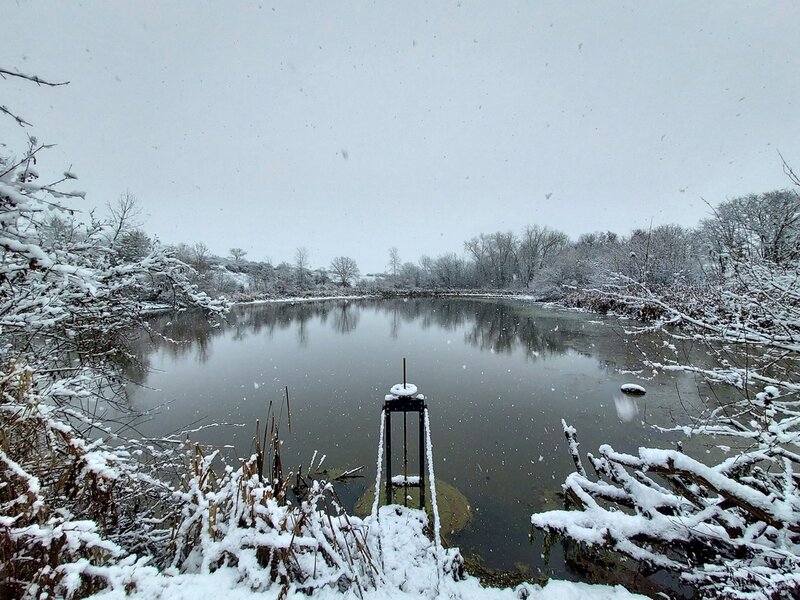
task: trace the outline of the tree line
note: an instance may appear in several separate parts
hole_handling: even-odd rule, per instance
[[[800,259],[800,198],[795,190],[785,189],[727,199],[714,206],[709,205],[709,216],[694,227],[667,224],[635,229],[625,236],[612,231],[588,232],[572,241],[565,232],[543,225],[528,225],[519,232],[501,231],[480,234],[465,241],[462,248],[436,256],[422,255],[415,261],[403,261],[397,247],[389,248],[385,272],[369,275],[363,280],[356,260],[346,256],[337,256],[326,266],[312,268],[307,248],[296,247],[293,261],[247,260],[247,251],[234,246],[226,257],[214,256],[204,242],[178,244],[166,247],[175,257],[195,268],[197,282],[206,292],[283,294],[300,291],[356,287],[387,289],[518,289],[552,300],[561,296],[565,287],[592,287],[608,282],[613,274],[622,275],[656,288],[686,285],[713,285],[725,280],[742,260],[767,260],[784,266]],[[147,255],[154,243],[134,220],[137,201],[125,193],[110,210],[122,256],[131,260]]]

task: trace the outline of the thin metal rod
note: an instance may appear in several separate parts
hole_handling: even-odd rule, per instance
[[[407,412],[403,410],[403,463],[404,485],[404,506],[408,506],[408,464],[407,441]]]
[[[405,389],[407,380],[406,371],[406,359],[404,356],[403,361],[403,386]]]

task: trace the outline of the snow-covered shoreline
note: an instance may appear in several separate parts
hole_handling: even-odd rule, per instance
[[[281,597],[280,586],[264,591],[255,591],[241,584],[241,575],[236,567],[223,567],[211,573],[197,574],[182,574],[171,576],[156,573],[154,568],[152,576],[142,577],[135,590],[127,591],[122,587],[102,591],[90,597],[96,600],[192,600],[205,597],[212,597],[216,600],[269,600]],[[468,577],[463,581],[451,582],[447,590],[437,596],[421,596],[429,598],[447,598],[469,600],[518,600],[522,598],[529,600],[646,600],[645,596],[634,594],[619,586],[596,585],[558,580],[550,580],[544,585],[524,583],[512,588],[497,588],[483,587],[476,577]],[[287,600],[340,600],[359,597],[355,589],[342,593],[333,585],[326,589],[318,590],[310,596],[294,587],[283,597]],[[421,597],[416,589],[406,591],[400,587],[385,586],[377,589],[364,589],[360,598],[364,600],[415,600]]]

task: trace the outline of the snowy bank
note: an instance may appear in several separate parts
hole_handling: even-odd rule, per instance
[[[328,585],[317,589],[309,596],[300,584],[291,584],[285,599],[304,600],[310,597],[321,600],[340,600],[344,598],[362,598],[366,600],[395,600],[425,598],[444,598],[484,600],[572,600],[641,599],[645,597],[629,593],[621,586],[609,586],[551,580],[544,586],[524,582],[515,588],[502,589],[483,587],[477,578],[457,573],[461,558],[457,549],[440,549],[424,532],[429,520],[423,511],[392,505],[381,507],[376,517],[364,519],[365,530],[369,532],[365,541],[382,573],[378,585],[358,587],[355,581],[343,575],[332,580]],[[144,567],[131,579],[121,579],[115,587],[90,597],[99,600],[195,600],[206,596],[220,600],[249,600],[259,598],[279,598],[282,586],[270,582],[267,573],[258,586],[258,579],[253,577],[252,566],[239,564],[221,567],[211,572],[170,575],[163,574],[150,567]],[[436,556],[440,553],[444,556],[438,562]],[[440,562],[446,566],[440,571]]]
[[[99,600],[196,600],[200,598],[213,598],[217,600],[270,600],[278,597],[281,591],[277,587],[270,592],[257,592],[239,583],[239,574],[236,568],[224,567],[212,573],[200,575],[179,575],[172,577],[160,575],[142,578],[136,590],[128,593],[121,589],[99,593],[90,597]],[[544,587],[533,584],[522,584],[513,589],[484,588],[476,578],[470,577],[463,581],[454,583],[440,597],[481,600],[518,600],[525,598],[532,600],[609,600],[642,599],[646,597],[630,593],[621,586],[592,585],[551,579]],[[335,587],[309,596],[295,589],[286,596],[286,600],[340,600],[359,597],[355,591],[340,592]],[[374,590],[364,590],[363,600],[405,600],[420,597],[417,592],[387,587]]]

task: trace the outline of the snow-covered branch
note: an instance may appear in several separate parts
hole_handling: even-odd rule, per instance
[[[651,567],[675,571],[688,583],[716,597],[739,598],[789,597],[800,592],[800,509],[794,463],[777,449],[763,448],[713,466],[708,466],[678,451],[640,448],[637,455],[618,453],[609,445],[600,446],[599,456],[588,455],[598,480],[576,472],[568,476],[563,487],[567,501],[580,510],[557,510],[532,515],[532,524],[541,530],[566,536],[582,544],[615,550]],[[577,445],[574,428],[565,426],[571,448]]]

